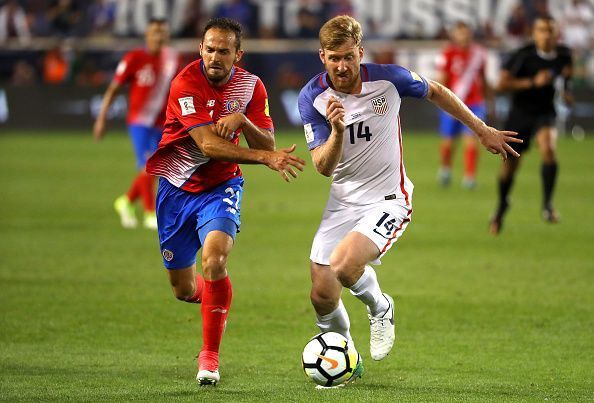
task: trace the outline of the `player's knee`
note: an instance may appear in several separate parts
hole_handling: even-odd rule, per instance
[[[544,163],[549,164],[555,163],[556,159],[555,150],[551,148],[547,148],[543,150],[542,154],[542,158]]]
[[[173,287],[173,291],[175,298],[181,301],[186,301],[194,294],[194,290],[191,286],[187,285],[189,286],[181,286]]]
[[[350,257],[348,253],[332,253],[330,260],[330,265],[331,269],[335,274],[337,278],[343,285],[349,282],[356,267],[354,260]]]
[[[312,289],[310,295],[310,299],[312,304],[317,311],[324,312],[328,312],[332,311],[335,306],[336,306],[338,302],[337,298],[330,293],[323,290]]]
[[[226,270],[226,266],[227,256],[223,254],[219,253],[213,253],[202,256],[202,268],[205,276],[210,278],[215,277],[220,274]]]

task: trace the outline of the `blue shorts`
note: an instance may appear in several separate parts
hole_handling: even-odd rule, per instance
[[[473,135],[472,131],[462,123],[450,115],[446,112],[440,110],[440,132],[443,137],[448,138],[452,138],[458,135],[463,132],[468,135]],[[484,120],[486,116],[486,109],[484,103],[469,105],[469,108],[479,119]]]
[[[195,264],[198,251],[202,246],[209,231],[218,230],[226,233],[234,239],[240,227],[240,209],[244,182],[242,177],[235,177],[208,191],[200,193],[191,193],[178,188],[169,183],[166,179],[160,177],[157,195],[156,210],[160,248],[165,268],[170,269],[181,269]]]
[[[150,127],[132,124],[128,126],[128,130],[133,146],[137,163],[137,168],[140,170],[144,169],[148,158],[156,151],[162,135],[162,128]]]

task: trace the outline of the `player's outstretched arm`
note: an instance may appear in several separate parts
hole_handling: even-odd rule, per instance
[[[265,165],[271,169],[277,171],[285,181],[289,181],[289,175],[295,178],[298,176],[294,169],[302,171],[305,164],[304,160],[292,154],[296,147],[295,145],[289,148],[281,149],[277,151],[271,151],[243,148],[227,141],[218,136],[213,125],[207,125],[192,129],[189,133],[192,138],[205,156],[214,159],[245,164],[260,164]]]
[[[342,156],[342,147],[343,135],[345,128],[344,118],[345,112],[343,105],[336,98],[332,98],[328,103],[326,111],[326,118],[330,124],[332,129],[331,133],[327,141],[323,144],[311,150],[311,154],[316,170],[323,175],[328,177],[331,176]]]
[[[105,133],[107,119],[107,115],[110,107],[116,95],[121,87],[118,83],[112,82],[107,89],[104,94],[100,110],[93,127],[93,135],[96,141],[98,141],[102,139]]]
[[[516,132],[504,131],[500,131],[487,125],[472,113],[468,107],[451,91],[442,85],[429,79],[429,89],[427,97],[433,103],[459,120],[472,130],[478,137],[482,145],[489,151],[495,154],[500,154],[504,160],[507,159],[508,153],[516,157],[520,156],[508,143],[515,142],[521,144],[522,140],[515,138]]]

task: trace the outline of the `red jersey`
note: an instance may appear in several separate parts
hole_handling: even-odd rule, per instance
[[[146,167],[148,173],[166,178],[172,185],[187,191],[197,193],[208,190],[234,177],[242,175],[239,166],[235,163],[209,159],[201,151],[189,134],[190,130],[200,126],[213,124],[227,115],[238,112],[243,113],[258,127],[273,131],[273,123],[269,115],[267,93],[262,81],[256,76],[239,67],[234,67],[229,81],[221,87],[211,86],[205,76],[202,60],[198,60],[185,67],[172,82],[168,101],[165,128],[158,149],[148,161]],[[239,143],[239,129],[229,141],[236,145]]]
[[[445,75],[445,81],[444,85],[453,91],[465,104],[470,105],[478,104],[484,102],[484,85],[483,80],[487,56],[486,50],[482,47],[476,44],[472,44],[467,48],[463,48],[453,45],[448,45],[443,51],[438,61],[437,66],[438,70]]]
[[[143,48],[128,52],[120,62],[113,80],[120,85],[130,83],[127,123],[151,127],[162,127],[165,121],[165,113],[167,102],[167,95],[171,81],[179,69],[180,56],[173,48],[165,47],[157,54],[153,55]]]

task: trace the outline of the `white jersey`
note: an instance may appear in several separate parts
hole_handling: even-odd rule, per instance
[[[301,91],[299,97],[299,109],[304,125],[305,135],[308,146],[311,150],[325,143],[331,132],[331,127],[326,118],[326,108],[331,97],[339,98],[345,109],[345,128],[343,142],[342,156],[334,172],[330,193],[330,200],[341,205],[366,205],[386,200],[397,199],[409,207],[411,203],[413,185],[406,175],[403,160],[401,129],[399,114],[402,98],[408,96],[419,98],[425,97],[428,90],[427,81],[415,73],[397,65],[361,64],[362,91],[358,94],[347,94],[336,91],[329,86],[327,73],[322,73],[312,79]]]

